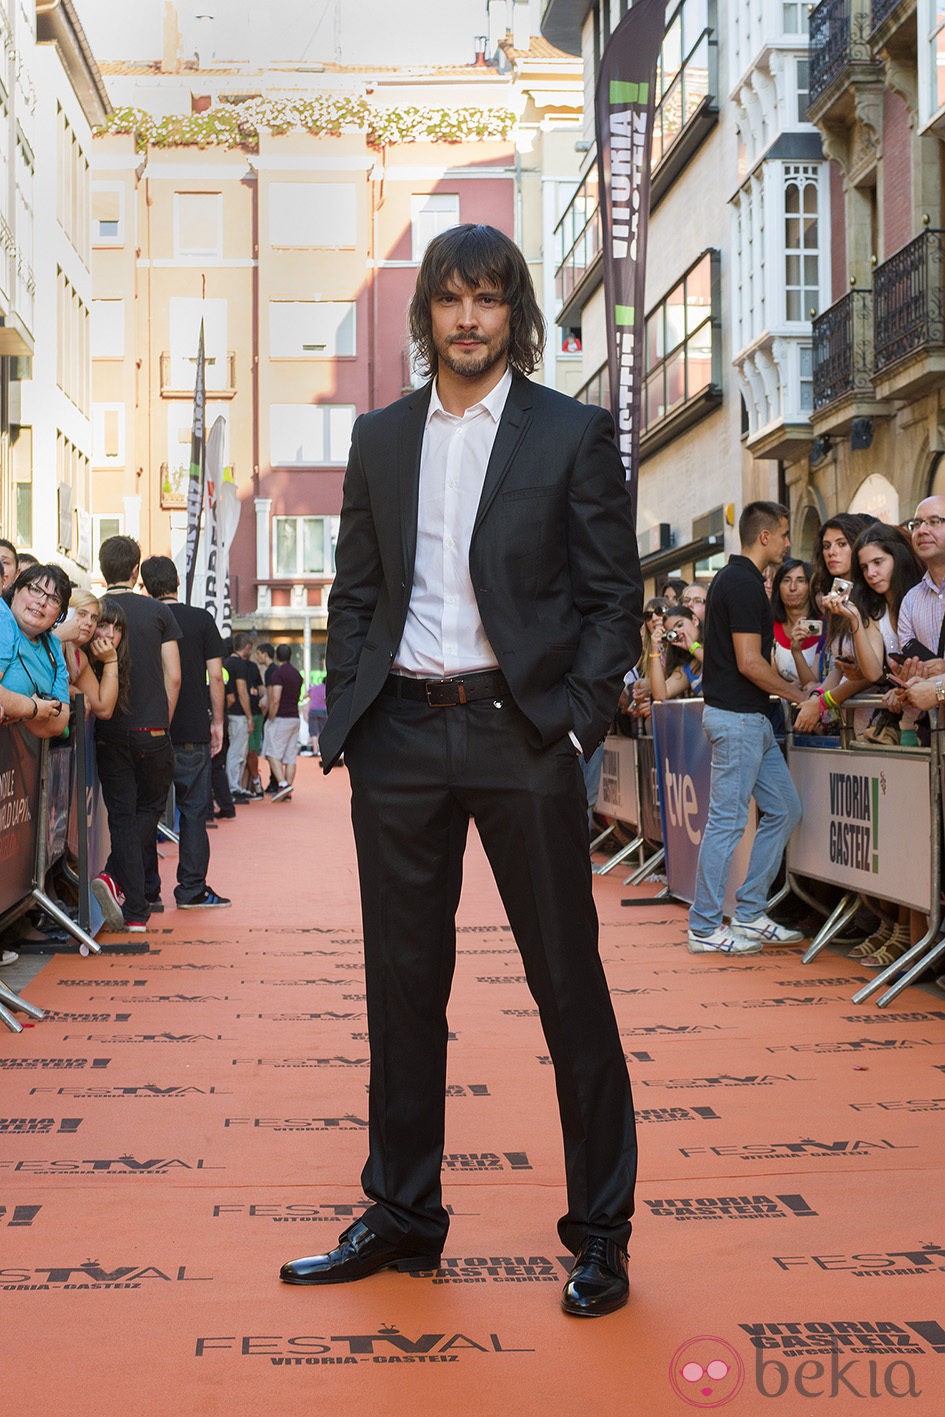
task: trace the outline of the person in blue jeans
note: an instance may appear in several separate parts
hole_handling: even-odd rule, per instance
[[[693,904],[689,915],[688,950],[693,953],[757,953],[767,944],[799,943],[803,936],[774,922],[766,913],[767,896],[789,838],[801,817],[801,804],[775,736],[768,713],[772,694],[801,705],[807,697],[799,685],[787,682],[772,665],[773,618],[763,576],[767,567],[781,564],[789,550],[788,510],[780,503],[761,501],[747,504],[738,523],[741,550],[713,580],[708,594],[703,642],[703,728],[712,748],[709,812],[700,848]],[[723,904],[733,856],[745,829],[752,796],[761,813],[746,876],[736,893],[736,910],[730,925],[723,924]]]

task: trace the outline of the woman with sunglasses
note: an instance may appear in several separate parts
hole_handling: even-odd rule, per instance
[[[6,720],[22,722],[38,738],[58,737],[69,724],[69,684],[62,647],[51,629],[64,619],[70,600],[72,584],[59,566],[38,564],[27,567],[19,573],[0,601],[0,704]]]

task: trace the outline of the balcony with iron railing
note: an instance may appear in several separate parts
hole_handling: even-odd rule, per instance
[[[160,356],[160,388],[162,396],[168,398],[193,398],[196,375],[196,358],[184,361],[164,350]],[[206,393],[216,398],[233,398],[236,393],[236,353],[229,350],[221,361],[209,354],[205,360]],[[186,366],[187,377],[185,377],[182,365]]]
[[[882,67],[874,60],[869,38],[872,26],[870,0],[823,0],[811,11],[809,23],[809,94],[807,120],[817,124],[839,105],[843,104],[851,88],[864,83],[882,83]]]
[[[945,375],[945,280],[943,276],[943,258],[945,254],[945,230],[927,229],[877,268],[874,275],[874,385],[880,398],[902,398],[913,397],[940,383]]]
[[[874,50],[881,48],[886,42],[916,11],[916,0],[871,0],[871,40]]]
[[[818,435],[847,432],[855,418],[882,416],[893,411],[877,399],[872,380],[873,362],[873,292],[854,288],[812,321],[812,404],[811,421]]]

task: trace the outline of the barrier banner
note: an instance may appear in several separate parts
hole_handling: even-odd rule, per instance
[[[672,895],[689,903],[693,901],[699,850],[708,814],[711,770],[711,748],[702,729],[703,700],[691,699],[654,703],[652,716],[667,880]],[[756,809],[752,802],[747,827],[733,858],[725,900],[725,913],[731,915],[734,908],[734,892],[746,875],[756,821]]]
[[[104,869],[110,850],[107,814],[102,797],[98,774],[95,747],[95,719],[89,713],[84,720],[85,744],[86,780],[83,793],[81,785],[75,785],[70,806],[67,842],[70,855],[75,862],[79,857],[78,839],[80,802],[84,796],[85,829],[87,833],[88,877],[93,878]],[[90,934],[95,936],[104,922],[101,908],[94,897],[90,897]]]
[[[792,872],[859,891],[927,912],[931,896],[931,866],[929,842],[931,837],[930,756],[927,752],[834,751],[793,746],[788,753],[789,770],[803,802],[804,814],[788,845],[788,863]]]
[[[40,742],[31,734],[15,726],[5,726],[0,729],[0,913],[15,906],[32,892],[40,782]]]
[[[51,741],[48,759],[48,806],[45,826],[46,834],[46,848],[45,861],[47,870],[56,864],[64,855],[67,845],[75,778],[75,755],[71,741]]]
[[[637,755],[636,740],[610,734],[605,740],[600,784],[595,810],[599,814],[636,827],[640,821],[639,798],[637,787]]]
[[[659,799],[659,790],[653,737],[641,736],[636,741],[639,773],[638,778],[640,797],[640,831],[646,842],[652,845],[662,844],[662,829]]]

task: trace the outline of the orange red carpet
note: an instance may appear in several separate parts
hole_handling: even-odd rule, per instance
[[[554,1234],[564,1195],[552,1078],[534,1008],[481,850],[469,849],[454,993],[445,1187],[454,1220],[440,1271],[423,1277],[383,1273],[359,1284],[316,1290],[279,1285],[281,1261],[327,1248],[362,1205],[357,1182],[365,1147],[367,1037],[359,948],[357,885],[343,771],[326,779],[304,761],[294,802],[251,804],[214,834],[212,880],[235,908],[202,916],[168,911],[154,922],[147,955],[56,956],[25,991],[48,1015],[18,1036],[0,1031],[0,1265],[2,1370],[8,1410],[24,1417],[122,1412],[141,1417],[331,1414],[677,1414],[942,1413],[945,1387],[945,1233],[942,1222],[945,1009],[925,990],[909,990],[888,1012],[849,1003],[863,972],[833,953],[804,968],[799,951],[781,949],[748,959],[691,959],[684,947],[685,913],[666,904],[626,907],[619,873],[597,882],[603,953],[633,1078],[640,1133],[641,1173],[628,1308],[596,1322],[567,1319],[558,1306],[567,1263]]]

